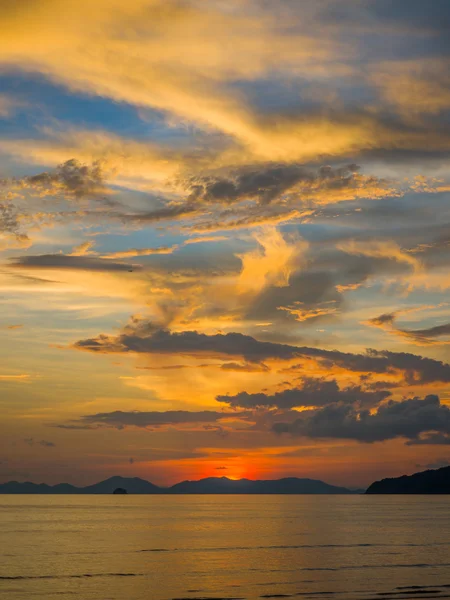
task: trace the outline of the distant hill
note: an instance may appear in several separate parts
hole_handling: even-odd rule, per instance
[[[45,484],[37,484],[30,482],[25,482],[21,483],[16,481],[11,481],[0,485],[0,493],[5,494],[75,494],[80,493],[80,488],[65,483],[52,486]]]
[[[277,480],[270,480],[254,481],[246,479],[234,480],[225,477],[219,478],[208,478],[197,481],[185,481],[168,488],[162,488],[140,478],[126,478],[115,476],[96,484],[84,487],[76,487],[65,483],[52,486],[45,484],[36,484],[29,482],[21,483],[13,481],[0,485],[0,494],[112,494],[117,488],[122,488],[129,494],[352,494],[357,493],[346,488],[333,486],[318,480],[293,478],[288,478]]]
[[[125,489],[130,494],[161,494],[165,490],[145,480],[138,478],[124,478],[117,475],[106,480],[93,485],[81,488],[79,493],[88,494],[111,494],[115,489],[120,488]]]
[[[119,476],[115,476],[108,479],[92,485],[84,487],[76,487],[66,483],[59,484],[52,486],[45,484],[36,484],[29,482],[20,483],[15,481],[8,482],[0,485],[0,494],[112,494],[116,488],[122,488],[133,494],[157,494],[164,493],[165,489],[159,487],[149,482],[139,478],[124,478]]]
[[[349,494],[354,493],[345,488],[333,486],[318,480],[293,478],[286,478],[278,480],[268,480],[254,481],[246,479],[234,480],[223,477],[221,478],[208,478],[197,481],[186,481],[176,484],[170,488],[170,493],[179,494]]]
[[[397,478],[389,478],[375,482],[367,489],[366,494],[450,494],[450,466],[434,470],[429,470],[417,473],[410,476],[405,475]]]

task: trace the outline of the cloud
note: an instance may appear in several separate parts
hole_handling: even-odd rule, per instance
[[[423,445],[450,445],[450,434],[440,433],[429,433],[412,440],[410,440],[405,444],[410,446]]]
[[[311,317],[332,307],[339,311],[341,310],[342,298],[336,290],[336,281],[346,276],[347,267],[338,255],[332,257],[333,264],[328,263],[324,266],[317,261],[313,244],[310,244],[305,260],[295,264],[290,278],[288,287],[277,288],[273,286],[267,287],[249,302],[245,308],[245,314],[247,318],[258,321],[283,322],[292,328],[292,316],[298,316],[302,318]],[[359,273],[353,268],[353,278]],[[364,269],[360,275],[364,277]]]
[[[421,32],[427,32],[434,36],[440,33],[446,34],[448,25],[450,21],[450,12],[448,4],[445,0],[436,0],[428,6],[424,5],[420,0],[409,0],[407,4],[397,3],[394,5],[388,0],[365,0],[364,4],[370,14],[376,17],[386,24],[393,22],[400,27],[405,27],[407,31],[412,32],[415,30]]]
[[[0,141],[5,150],[38,162],[59,160],[68,154],[79,156],[61,164],[56,170],[7,182],[10,189],[43,197],[53,196],[55,200],[62,195],[67,199],[92,199],[104,209],[99,214],[98,205],[95,210],[50,212],[34,215],[34,224],[40,221],[50,224],[54,221],[104,221],[120,223],[124,226],[145,226],[165,220],[188,221],[185,231],[202,233],[281,223],[307,216],[311,211],[303,208],[319,205],[366,198],[378,199],[404,194],[398,185],[373,176],[360,174],[358,165],[335,166],[323,166],[315,170],[296,163],[277,164],[267,163],[253,167],[220,167],[218,176],[213,162],[221,162],[220,157],[209,158],[211,174],[205,174],[205,159],[181,156],[179,152],[146,147],[141,143],[119,138],[108,133],[66,132],[64,141],[53,140],[58,132],[49,132],[50,140]],[[164,205],[147,210],[129,210],[112,197],[112,190],[106,184],[107,179],[131,189],[146,191],[153,188],[161,190],[164,196],[158,196],[158,203]],[[232,180],[237,180],[233,202],[225,208],[223,196],[212,192],[219,188],[232,185]],[[263,194],[270,194],[271,201],[260,201]],[[286,188],[296,176],[297,184]],[[206,186],[209,191],[200,191]],[[114,198],[119,195],[116,189]]]
[[[73,270],[100,271],[131,271],[143,269],[140,265],[118,262],[114,262],[108,259],[77,254],[76,255],[52,254],[47,255],[27,256],[18,257],[11,259],[11,268],[37,269],[44,270],[50,269]]]
[[[136,248],[127,250],[108,253],[101,256],[102,259],[118,259],[139,256],[162,255],[171,254],[180,247],[177,245],[168,247],[148,248],[142,248],[138,249]]]
[[[293,210],[283,206],[251,206],[245,205],[240,207],[224,210],[212,215],[205,217],[201,210],[197,211],[198,219],[191,224],[182,226],[182,231],[190,234],[197,233],[201,234],[214,232],[229,231],[234,231],[256,227],[273,226],[294,221],[299,221],[310,216],[313,211],[309,210],[303,211]]]
[[[207,243],[227,240],[228,238],[221,236],[205,236],[201,237],[191,238],[177,244],[170,246],[162,246],[154,248],[134,248],[122,251],[112,252],[101,256],[101,258],[113,259],[118,258],[125,258],[137,256],[165,255],[173,253],[184,246],[202,243]]]
[[[106,190],[104,186],[104,181],[101,164],[98,162],[93,163],[92,166],[82,164],[74,158],[61,164],[52,172],[44,172],[37,175],[25,177],[19,183],[25,187],[32,188],[41,193],[45,193],[54,195],[61,192],[78,199],[86,197],[94,197],[100,194],[105,194]]]
[[[379,316],[368,320],[367,323],[375,327],[380,328],[384,328],[392,326],[394,322],[396,317],[396,313],[385,313]]]
[[[433,394],[422,399],[416,398],[396,402],[391,400],[380,406],[373,414],[366,410],[359,410],[353,406],[340,403],[332,404],[318,410],[308,411],[303,412],[299,418],[292,423],[277,422],[273,426],[273,431],[280,434],[287,433],[297,436],[302,436],[314,438],[330,438],[349,439],[367,443],[378,442],[398,438],[405,438],[410,441],[420,440],[420,435],[428,432],[450,434],[450,409],[446,406],[441,404],[439,398]]]
[[[91,353],[74,358],[96,372],[94,354],[105,354],[116,364],[126,354],[137,363],[138,376],[120,380],[134,393],[152,389],[162,402],[205,405],[217,396],[222,408],[257,412],[255,429],[249,417],[244,427],[265,434],[273,416],[289,423],[326,413],[349,429],[353,439],[383,437],[386,401],[410,388],[421,395],[450,382],[450,370],[442,344],[450,333],[447,317],[403,327],[399,312],[388,308],[369,323],[397,335],[375,350],[361,350],[381,334],[360,327],[369,305],[395,306],[393,298],[406,291],[419,303],[426,292],[445,295],[450,263],[447,163],[450,153],[448,0],[394,2],[387,0],[355,0],[305,2],[254,0],[128,0],[4,1],[0,26],[0,69],[11,88],[26,89],[28,103],[16,120],[9,98],[0,94],[0,115],[9,114],[0,146],[6,178],[0,184],[0,250],[8,250],[0,275],[4,324],[25,322],[28,329],[10,340],[23,343],[33,329],[46,330],[52,312],[52,329],[40,337],[57,354],[72,330],[75,349]],[[97,414],[59,425],[67,430],[132,427],[196,428],[227,435],[221,419],[190,422],[195,416],[112,410],[105,399]],[[429,430],[408,439],[411,444],[447,443],[448,433]],[[34,378],[5,375],[0,381],[18,393],[17,384]],[[389,351],[393,347],[408,348],[407,343],[424,345],[423,355]],[[141,315],[114,331],[105,322],[117,323],[133,311]],[[32,252],[9,250],[36,244]],[[120,451],[122,462],[135,451]],[[104,324],[92,330],[93,318]]]
[[[105,182],[103,169],[98,160],[90,165],[84,164],[74,159],[69,159],[52,170],[33,175],[0,180],[0,250],[21,247],[27,248],[32,245],[33,240],[29,232],[36,232],[45,227],[52,227],[58,224],[72,222],[87,222],[91,216],[91,221],[105,218],[104,210],[114,205],[110,197],[110,191]],[[93,201],[96,207],[91,211],[85,209]]]
[[[29,374],[7,375],[1,375],[0,373],[0,383],[3,382],[10,382],[15,383],[13,382],[22,383],[28,383],[31,377]]]
[[[417,309],[414,308],[396,311],[391,313],[386,313],[364,322],[367,325],[381,329],[407,340],[413,344],[422,346],[446,344],[450,343],[449,340],[440,340],[435,338],[447,337],[450,336],[450,323],[447,323],[427,328],[415,329],[408,329],[396,326],[396,321],[398,316],[426,308],[435,308],[433,307],[424,307]]]
[[[368,407],[375,406],[392,394],[388,391],[367,391],[358,386],[351,386],[340,389],[336,380],[329,380],[309,378],[304,378],[301,387],[288,389],[271,395],[264,393],[249,394],[245,391],[233,396],[225,395],[217,396],[216,400],[235,408],[259,408],[264,407],[269,408],[290,409],[298,407],[319,407],[334,403],[355,404]]]
[[[180,176],[180,172],[187,168],[193,168],[197,162],[192,152],[163,146],[147,141],[143,142],[135,139],[125,137],[100,129],[82,129],[55,127],[46,127],[38,138],[0,138],[0,151],[28,164],[45,165],[52,167],[56,164],[78,165],[85,168],[79,175],[82,181],[83,175],[96,169],[98,177],[103,179],[104,192],[107,193],[106,183],[113,183],[124,188],[145,192],[156,190],[168,191],[172,187],[166,183]],[[52,190],[61,192],[61,184],[58,185],[57,172],[52,170],[39,176],[33,187],[27,178],[5,180],[12,187],[39,191],[47,196]],[[97,202],[101,199],[106,200],[106,204],[111,204],[110,199],[102,195],[94,197]],[[89,177],[85,184],[89,186]]]
[[[244,363],[244,364],[233,362],[225,363],[220,366],[221,370],[227,371],[244,372],[250,373],[261,372],[267,372],[271,369],[262,363],[254,364]]]
[[[208,10],[194,1],[180,3],[173,0],[135,0],[125,5],[117,0],[98,0],[94,11],[87,0],[66,2],[64,36],[57,18],[58,0],[44,0],[30,7],[20,4],[4,10],[0,33],[2,63],[9,68],[39,73],[72,92],[88,94],[145,109],[164,111],[176,122],[193,124],[204,131],[219,133],[229,143],[228,152],[232,157],[245,156],[247,161],[314,161],[325,155],[344,157],[373,150],[449,150],[450,140],[443,127],[406,127],[402,120],[389,119],[382,110],[374,110],[370,98],[365,108],[359,98],[357,111],[340,88],[356,84],[359,90],[366,74],[356,59],[363,55],[353,30],[344,27],[339,31],[322,17],[323,4],[316,10],[302,4],[273,12],[269,4],[246,1],[231,9],[221,3],[208,4]],[[270,78],[282,86],[292,85],[298,102],[276,112],[263,105],[264,92],[257,100],[241,83],[259,83],[266,91]],[[318,95],[314,108],[307,101],[307,94],[321,83],[328,90],[338,88],[341,93]],[[364,3],[355,8],[352,2],[351,21],[366,14]],[[310,32],[324,31],[319,38]]]
[[[42,440],[38,441],[33,438],[28,438],[24,439],[24,442],[30,446],[33,446],[38,445],[47,448],[52,448],[56,446],[56,444],[50,441]]]
[[[105,186],[103,169],[100,161],[95,161],[90,165],[84,164],[77,160],[72,158],[58,165],[54,170],[20,178],[0,179],[0,189],[12,191],[17,193],[28,192],[40,197],[64,195],[69,198],[78,199],[93,197],[108,194]]]
[[[193,178],[185,184],[190,191],[190,200],[194,202],[231,204],[253,199],[263,206],[283,198],[297,205],[312,202],[320,204],[362,198],[377,198],[398,193],[386,182],[377,178],[359,174],[360,166],[352,164],[341,167],[323,166],[316,171],[303,165],[294,163],[274,164],[269,163],[253,167],[247,166],[230,172],[227,177],[211,176]]]
[[[124,353],[131,352],[151,354],[173,354],[203,356],[227,356],[242,357],[251,362],[257,362],[270,358],[290,359],[298,355],[299,349],[291,346],[266,342],[260,342],[251,337],[238,333],[207,335],[195,331],[173,332],[156,328],[150,323],[143,321],[135,320],[125,328],[124,333],[115,336],[101,335],[96,338],[81,340],[74,344],[75,349],[104,353]]]
[[[245,78],[250,80],[266,76],[274,69],[287,73],[296,72],[311,73],[320,60],[336,63],[331,40],[321,43],[310,33],[282,27],[271,19],[268,11],[227,11],[215,3],[205,10],[194,2],[179,3],[172,0],[135,0],[126,6],[116,0],[98,2],[94,11],[86,0],[65,5],[65,35],[61,35],[59,24],[55,19],[57,3],[53,0],[45,0],[33,9],[33,27],[27,19],[29,9],[18,6],[13,10],[4,10],[2,28],[2,61],[9,66],[37,71],[73,91],[79,91],[134,105],[167,111],[180,119],[186,119],[204,128],[214,128],[265,154],[278,150],[281,155],[289,128],[281,135],[276,126],[260,125],[240,93],[233,90],[231,82]],[[133,31],[137,34],[131,40],[126,31]],[[231,31],[233,43],[229,45]],[[292,139],[289,146],[295,147]]]
[[[68,256],[85,256],[96,253],[92,250],[95,246],[95,241],[87,241],[75,247],[74,247],[72,251]]]
[[[400,353],[387,351],[367,350],[365,354],[346,353],[335,350],[328,350],[262,341],[257,340],[251,336],[238,333],[218,334],[209,335],[195,331],[174,332],[158,328],[157,324],[134,316],[117,336],[102,334],[96,337],[78,341],[72,346],[76,349],[97,353],[122,353],[205,356],[226,356],[241,357],[250,362],[259,363],[268,359],[287,360],[304,358],[316,360],[324,368],[330,369],[337,367],[353,372],[365,373],[390,374],[400,373],[408,385],[416,385],[437,382],[450,382],[450,365],[437,360],[408,353]]]
[[[377,69],[371,74],[370,79],[379,89],[384,100],[394,108],[407,120],[416,122],[425,116],[433,116],[447,112],[450,102],[450,79],[449,74],[450,61],[449,57],[437,57],[385,62],[378,65]]]
[[[26,248],[31,245],[31,241],[28,236],[22,231],[19,212],[12,203],[7,201],[8,202],[0,202],[0,251],[6,248]]]
[[[349,254],[365,256],[372,258],[388,260],[392,260],[409,265],[415,272],[421,271],[422,267],[421,263],[416,257],[401,249],[397,243],[393,241],[381,240],[372,240],[366,241],[352,240],[349,240],[338,243],[336,247],[340,250]]]
[[[211,236],[203,235],[205,236],[191,238],[184,241],[182,245],[189,245],[202,243],[219,242],[223,241],[227,241],[230,239],[226,236]]]
[[[204,423],[212,423],[240,414],[236,413],[227,414],[223,412],[211,411],[191,411],[180,410],[163,412],[151,411],[147,412],[139,411],[117,411],[106,413],[101,413],[83,416],[72,423],[64,424],[65,428],[71,428],[71,425],[85,427],[95,426],[110,427],[120,429],[128,427],[147,428],[157,428],[165,426],[171,426]]]
[[[0,118],[6,118],[10,116],[14,111],[18,104],[20,104],[16,99],[8,95],[4,94],[0,94]]]
[[[360,167],[353,164],[342,166],[321,166],[315,170],[307,166],[287,161],[286,163],[263,163],[259,165],[224,168],[220,169],[220,175],[214,172],[192,176],[186,180],[180,181],[179,185],[188,192],[188,203],[198,207],[196,221],[186,229],[198,232],[229,230],[281,223],[308,218],[316,207],[326,204],[333,204],[365,198],[379,200],[386,197],[398,197],[404,193],[396,182],[389,182],[380,178],[359,173]]]
[[[318,318],[337,314],[340,310],[336,307],[330,306],[326,306],[310,308],[303,307],[303,302],[297,301],[291,306],[286,307],[282,306],[278,307],[278,310],[287,311],[290,315],[294,316],[296,321],[303,322],[313,319],[318,319]],[[333,303],[334,301],[329,302]]]
[[[439,325],[433,327],[413,330],[397,330],[405,337],[407,337],[422,345],[433,344],[433,338],[441,337],[450,335],[450,322],[445,324]]]
[[[255,293],[270,285],[277,287],[289,287],[289,279],[294,266],[294,261],[300,266],[304,255],[308,247],[308,243],[299,239],[289,243],[276,228],[267,227],[252,235],[261,248],[237,256],[242,260],[242,269],[238,282],[238,290],[244,293],[249,292]]]
[[[194,216],[200,212],[199,207],[187,203],[185,204],[175,204],[161,208],[145,212],[134,212],[126,213],[114,212],[110,213],[110,217],[126,223],[133,223],[143,225],[168,220],[176,220]]]

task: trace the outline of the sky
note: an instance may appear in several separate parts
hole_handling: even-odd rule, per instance
[[[377,479],[447,465],[450,460],[450,35],[449,0],[276,0],[2,0],[0,28],[0,481],[69,482],[83,486],[113,475],[138,476],[161,485],[205,477],[272,479],[290,476],[319,478],[333,484],[362,487]]]

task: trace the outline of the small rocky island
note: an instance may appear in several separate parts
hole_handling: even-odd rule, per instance
[[[126,489],[124,488],[118,487],[120,488],[116,488],[113,492],[113,494],[126,494],[128,493]]]

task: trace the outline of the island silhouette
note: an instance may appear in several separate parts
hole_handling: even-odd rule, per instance
[[[194,481],[184,481],[167,488],[161,487],[140,478],[127,478],[119,476],[115,476],[95,484],[83,487],[77,487],[70,484],[64,483],[51,486],[44,483],[38,484],[27,482],[21,483],[14,480],[0,485],[0,493],[7,494],[110,494],[114,493],[143,494],[266,494],[351,494],[356,492],[346,488],[331,485],[319,480],[300,478],[285,478],[277,480],[254,480],[245,479],[233,480],[226,477],[212,477]]]
[[[365,491],[331,485],[320,480],[292,477],[275,480],[258,480],[240,479],[236,480],[225,477],[211,477],[193,481],[186,480],[169,487],[161,487],[138,477],[130,478],[115,476],[89,486],[79,487],[66,483],[51,485],[40,483],[10,481],[0,485],[0,494],[163,494],[170,495],[194,494],[322,494],[450,494],[450,466],[424,471],[408,476],[384,479],[373,483]]]
[[[366,494],[450,494],[450,466],[438,469],[419,472],[409,476],[404,475],[397,478],[388,478],[375,482],[367,489]]]

